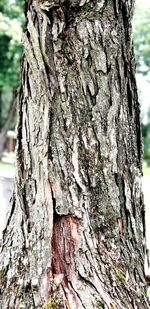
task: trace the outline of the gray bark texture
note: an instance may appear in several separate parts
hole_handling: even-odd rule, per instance
[[[22,65],[22,79],[18,109],[18,134],[15,184],[9,212],[3,236],[1,272],[2,290],[2,309],[30,309],[34,308],[55,309],[94,309],[99,308],[116,309],[149,308],[146,294],[143,264],[144,254],[144,209],[141,190],[141,136],[133,54],[131,36],[131,20],[133,8],[133,0],[55,0],[51,1],[27,0],[25,10],[27,22],[23,37],[25,53]]]

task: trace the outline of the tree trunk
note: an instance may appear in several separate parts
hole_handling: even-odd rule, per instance
[[[113,308],[150,308],[146,297],[143,265],[144,247],[144,209],[141,190],[141,137],[138,101],[135,80],[135,71],[131,39],[131,19],[134,1],[125,0],[102,1],[74,0],[50,1],[28,0],[26,4],[27,25],[24,35],[25,54],[22,66],[22,84],[19,100],[19,105],[16,172],[15,186],[6,226],[3,234],[1,279],[2,283],[2,308],[56,308],[78,309]]]

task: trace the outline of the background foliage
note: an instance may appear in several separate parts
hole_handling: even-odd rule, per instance
[[[134,47],[136,60],[137,70],[137,77],[139,92],[139,97],[141,102],[142,110],[142,123],[144,147],[144,159],[150,160],[150,98],[149,92],[150,84],[150,73],[150,0],[136,0],[136,4],[133,23]]]
[[[136,10],[134,16],[133,31],[134,29],[134,45],[136,58],[137,68],[137,72],[145,75],[149,73],[150,71],[150,2],[144,1],[138,1],[137,3]]]
[[[0,5],[0,130],[3,127],[8,117],[8,115],[12,98],[12,94],[14,89],[18,87],[20,78],[20,60],[23,50],[21,39],[22,28],[24,20],[23,11],[23,1],[19,0],[14,1],[10,0],[1,0]]]

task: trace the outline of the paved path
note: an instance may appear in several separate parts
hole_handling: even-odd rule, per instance
[[[5,222],[6,216],[7,210],[8,212],[9,201],[12,193],[14,178],[14,171],[12,170],[5,170],[1,169],[0,172],[0,240],[2,237],[2,232]]]
[[[145,275],[148,277],[150,277],[150,267],[148,267],[147,258],[148,255],[148,259],[150,260],[150,176],[144,176],[142,181],[143,187],[144,198],[145,206],[145,215],[146,233],[146,244],[147,254],[145,257]]]
[[[150,176],[144,176],[142,180],[143,187],[144,199],[146,205],[149,205],[150,208]]]
[[[2,231],[5,223],[6,215],[6,214],[8,210],[9,202],[12,193],[13,183],[13,179],[8,178],[4,178],[0,177],[0,240],[2,237]]]
[[[14,178],[15,174],[15,169],[0,169],[0,177],[13,178]]]

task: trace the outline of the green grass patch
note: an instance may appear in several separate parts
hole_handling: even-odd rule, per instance
[[[14,164],[10,163],[8,163],[0,162],[0,169],[7,170],[14,170],[15,168]],[[150,166],[143,166],[143,174],[144,176],[149,175],[150,177]]]
[[[0,162],[0,169],[5,170],[14,170],[15,168],[14,164],[8,163],[6,163]]]
[[[149,175],[150,177],[150,166],[143,166],[143,175],[145,176]]]

